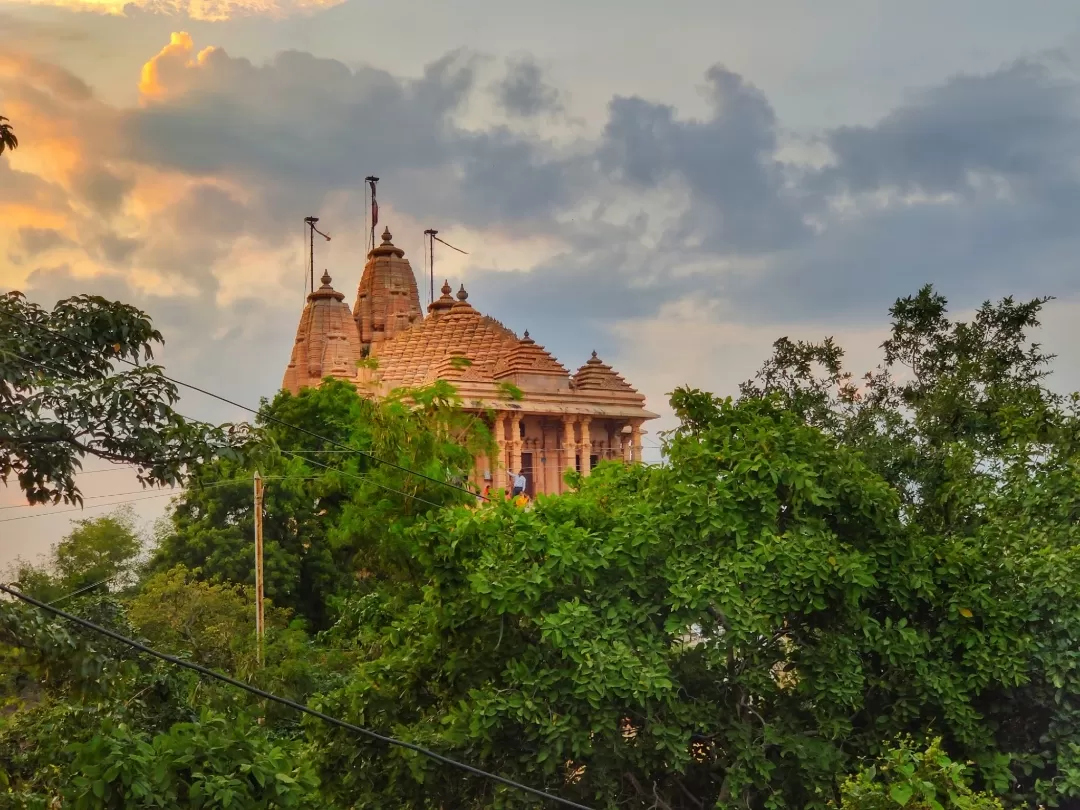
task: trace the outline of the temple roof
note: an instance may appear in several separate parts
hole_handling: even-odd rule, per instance
[[[462,285],[455,299],[447,282],[442,289],[442,296],[428,307],[430,316],[371,351],[378,361],[378,377],[394,385],[416,385],[440,379],[452,379],[496,381],[518,373],[554,375],[569,378],[568,371],[527,335],[522,340],[496,320],[480,313],[468,302],[468,294]]]
[[[302,388],[316,385],[328,376],[350,379],[355,376],[361,353],[359,337],[348,305],[344,303],[344,295],[331,287],[331,277],[324,271],[321,287],[310,293],[299,323],[290,360],[284,375],[282,387],[296,393]]]
[[[574,387],[580,390],[611,390],[637,394],[638,392],[619,374],[609,365],[604,363],[598,357],[594,350],[590,359],[574,373],[573,379]]]
[[[359,285],[353,312],[362,347],[366,348],[393,337],[421,320],[423,315],[414,273],[402,249],[393,245],[391,232],[386,227],[382,235],[382,243],[370,251]]]

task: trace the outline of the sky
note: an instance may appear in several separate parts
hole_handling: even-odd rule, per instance
[[[666,394],[682,384],[729,395],[762,364],[775,338],[837,339],[857,374],[877,364],[892,301],[933,282],[960,317],[989,298],[1051,296],[1038,339],[1056,354],[1054,384],[1063,390],[1080,389],[1080,275],[1073,264],[1080,253],[1080,19],[1073,0],[908,0],[594,2],[290,0],[48,0],[32,4],[0,0],[0,114],[12,119],[21,147],[0,157],[0,288],[20,290],[42,305],[89,292],[135,304],[149,313],[167,341],[157,355],[172,375],[251,405],[276,393],[290,350],[305,291],[303,217],[315,214],[334,241],[318,245],[316,259],[351,302],[364,262],[367,174],[379,175],[380,218],[422,276],[422,232],[430,227],[469,255],[437,250],[436,275],[467,287],[474,306],[535,339],[574,369],[594,350],[644,393],[662,418],[649,426],[645,458],[656,458],[657,431],[672,427]],[[23,508],[20,492],[0,486],[0,565],[44,552],[79,519],[107,509]],[[81,482],[90,504],[108,504],[140,489],[131,474],[90,459]],[[221,421],[245,414],[187,393],[179,406],[189,416]],[[147,525],[162,513],[168,497],[134,504]]]

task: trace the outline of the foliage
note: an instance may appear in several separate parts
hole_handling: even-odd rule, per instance
[[[242,716],[227,718],[204,709],[196,721],[174,725],[167,732],[152,736],[106,721],[90,740],[70,746],[74,756],[71,767],[75,774],[67,796],[77,810],[136,807],[234,808],[238,810],[272,808],[324,808],[317,795],[318,781],[310,764],[297,754],[297,744],[284,741],[273,742],[258,731],[253,719]]]
[[[144,544],[137,531],[134,513],[130,506],[121,506],[109,515],[73,521],[74,527],[52,550],[43,562],[35,565],[18,559],[9,573],[9,580],[17,584],[23,592],[47,602],[92,590],[92,586],[100,584],[102,591],[125,583],[125,574],[133,573]]]
[[[1080,396],[1060,397],[1045,385],[1047,357],[1028,338],[1043,302],[986,304],[968,324],[948,320],[944,300],[928,288],[896,304],[882,367],[857,384],[844,370],[840,346],[784,341],[738,402],[682,388],[671,399],[681,424],[666,439],[667,465],[598,464],[590,477],[569,476],[575,491],[518,509],[503,501],[482,504],[438,482],[464,482],[475,454],[491,448],[483,417],[467,415],[446,383],[371,402],[340,380],[264,404],[257,426],[268,445],[258,453],[195,463],[195,480],[163,532],[150,573],[131,596],[79,600],[78,610],[173,653],[221,668],[327,712],[598,808],[828,808],[875,810],[890,807],[995,809],[998,796],[1013,805],[1073,806],[1080,797],[1080,475]],[[0,803],[42,808],[55,798],[94,806],[238,806],[468,808],[536,806],[534,800],[398,748],[359,741],[341,729],[282,711],[0,602],[0,791]],[[265,664],[253,663],[252,473],[264,475],[268,628]]]
[[[917,748],[910,738],[900,740],[873,765],[862,769],[842,783],[840,810],[895,810],[902,807],[911,810],[1002,810],[1002,804],[988,793],[973,793],[966,778],[964,765],[951,761],[942,749],[940,739],[931,740],[925,749]]]
[[[256,465],[264,478],[264,567],[267,596],[320,628],[328,625],[332,599],[380,579],[408,580],[414,562],[402,538],[406,528],[442,504],[460,503],[469,497],[437,482],[465,480],[476,453],[486,451],[491,439],[483,422],[461,410],[451,388],[442,382],[425,389],[402,391],[380,402],[361,397],[349,383],[328,379],[319,389],[305,389],[295,396],[284,391],[261,409],[258,423],[272,449],[243,463],[224,459],[197,468],[197,478],[208,486],[189,489],[180,500],[160,540],[153,567],[160,571],[181,563],[207,579],[249,584],[253,582],[253,504],[250,483]],[[306,427],[322,439],[286,426]],[[403,470],[414,470],[429,478],[413,476]]]
[[[931,536],[903,517],[898,494],[852,451],[769,401],[730,402],[685,389],[672,398],[683,425],[669,438],[669,465],[649,468],[603,464],[570,495],[538,499],[532,512],[501,504],[440,513],[411,531],[425,584],[421,598],[406,605],[389,593],[363,599],[357,644],[369,658],[325,704],[348,717],[598,807],[824,807],[833,797],[837,778],[898,734],[936,729],[950,752],[972,761],[979,784],[1022,801],[1056,801],[1077,795],[1072,749],[1079,670],[1068,639],[1080,634],[1080,583],[1075,520],[1043,520],[1038,538],[1020,507],[1031,496],[1022,483],[966,489],[983,507],[986,521],[977,532]],[[335,730],[312,727],[329,795],[375,806],[397,800],[412,808],[431,802],[458,807],[517,806],[521,799],[479,780],[468,781],[411,755],[348,748]]]
[[[133,655],[128,647],[95,635],[69,630],[32,609],[0,602],[0,653],[5,657],[5,673],[18,673],[5,688],[6,709],[0,716],[0,807],[91,807],[326,807],[316,800],[317,779],[302,752],[302,743],[242,693],[198,682],[193,674]],[[91,610],[91,618],[132,636],[122,611]]]
[[[18,140],[8,119],[4,116],[0,116],[0,155],[6,150],[15,150],[18,146]]]
[[[20,292],[0,295],[0,482],[15,477],[31,503],[67,501],[81,503],[81,494],[74,476],[86,456],[135,465],[143,485],[172,485],[180,482],[185,467],[224,455],[231,457],[248,442],[248,431],[242,426],[214,427],[189,420],[173,410],[178,397],[176,385],[167,379],[160,365],[139,364],[152,358],[152,346],[163,339],[145,314],[133,307],[86,294],[58,302],[50,312],[28,301]]]
[[[128,618],[142,636],[152,641],[155,647],[175,655],[181,655],[209,668],[247,676],[255,667],[256,654],[254,636],[255,597],[253,588],[230,584],[212,584],[196,579],[193,572],[180,566],[148,578],[128,605]],[[272,630],[282,630],[288,626],[288,612],[275,607],[267,600],[264,604],[265,625]]]
[[[973,469],[993,470],[997,461],[1020,441],[1031,459],[1062,438],[1072,420],[1061,411],[1062,399],[1044,385],[1051,358],[1027,334],[1039,325],[1038,316],[1048,297],[1017,304],[1011,297],[994,304],[984,302],[970,322],[951,322],[947,316],[947,301],[927,285],[917,295],[899,299],[890,311],[892,326],[890,337],[883,343],[884,363],[857,382],[843,367],[843,350],[830,339],[817,344],[780,338],[774,345],[774,353],[754,378],[741,386],[743,398],[777,398],[782,405],[861,453],[869,465],[895,487],[905,503],[905,515],[931,531],[947,530],[951,515],[939,495],[949,483],[956,460],[951,449],[960,442],[971,451]]]

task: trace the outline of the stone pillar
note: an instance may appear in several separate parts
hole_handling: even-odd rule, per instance
[[[591,417],[583,416],[580,421],[581,427],[581,441],[580,445],[582,458],[581,463],[581,472],[583,476],[588,476],[591,471],[591,458],[592,442],[590,430]]]
[[[495,418],[494,428],[497,453],[496,458],[492,459],[492,490],[507,489],[508,485],[506,466],[507,456],[507,451],[505,430],[507,421],[504,414],[498,414]]]
[[[509,425],[511,434],[510,439],[510,453],[511,455],[509,472],[511,476],[515,476],[521,468],[522,443],[521,434],[521,423],[522,417],[516,414],[511,416]],[[533,474],[535,482],[535,471]]]
[[[642,459],[642,436],[640,423],[633,423],[630,438],[630,453],[632,462],[640,462]]]
[[[575,429],[576,417],[570,416],[566,416],[563,422],[564,432],[563,443],[564,459],[563,470],[576,470],[576,458],[578,447],[575,435]]]
[[[624,463],[629,463],[631,459],[631,445],[629,435],[620,428],[617,434],[620,444],[620,456]]]

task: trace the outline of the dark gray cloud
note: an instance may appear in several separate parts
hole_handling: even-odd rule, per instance
[[[688,190],[694,207],[674,234],[682,239],[696,238],[721,251],[762,251],[786,247],[806,234],[798,204],[785,188],[784,168],[777,160],[777,123],[775,113],[763,94],[732,72],[716,65],[707,72],[707,90],[713,116],[705,120],[680,119],[673,107],[636,98],[617,98],[611,101],[609,119],[597,153],[602,167],[617,178],[636,186],[655,188],[672,179]]]
[[[561,254],[527,271],[468,270],[472,301],[519,331],[527,327],[571,366],[591,349],[610,354],[610,327],[620,320],[654,317],[664,305],[692,296],[743,322],[814,321],[880,322],[892,300],[930,281],[963,303],[1005,293],[1066,295],[1080,288],[1072,260],[1080,248],[1074,225],[1080,205],[1080,140],[1075,138],[1078,86],[1038,63],[1017,63],[984,75],[958,77],[918,93],[872,126],[840,127],[822,134],[833,161],[821,170],[779,159],[781,125],[766,95],[732,71],[716,65],[706,73],[707,114],[690,119],[669,104],[637,97],[614,97],[601,136],[565,147],[499,126],[466,129],[456,122],[476,88],[476,55],[457,50],[431,63],[417,80],[290,51],[260,66],[215,50],[194,66],[161,65],[162,97],[116,114],[116,144],[106,157],[120,166],[120,158],[205,178],[150,225],[150,236],[136,245],[115,234],[96,234],[97,254],[117,267],[127,263],[190,280],[210,295],[219,288],[220,264],[242,234],[271,249],[296,239],[299,216],[319,212],[332,196],[339,215],[330,265],[338,286],[348,294],[363,262],[358,240],[338,240],[340,231],[358,231],[365,207],[364,175],[379,173],[383,202],[442,229],[460,225],[518,235],[556,237],[566,246]],[[502,90],[543,81],[521,62],[497,85]],[[107,176],[116,180],[112,203],[124,198],[118,169]],[[244,189],[243,199],[224,188]]]
[[[992,175],[1003,178],[1021,192],[1061,176],[1062,171],[1073,174],[1080,145],[1076,136],[1080,122],[1076,84],[1056,76],[1044,65],[1021,61],[986,75],[961,76],[922,92],[872,127],[840,127],[829,133],[826,140],[838,164],[819,176],[826,189],[841,188],[858,192],[893,186],[905,190],[920,190],[932,193],[970,191],[973,175]]]
[[[17,238],[18,246],[27,258],[32,258],[50,249],[72,244],[67,238],[57,230],[50,228],[23,227],[18,230]]]
[[[289,51],[260,67],[215,50],[199,68],[161,69],[166,91],[163,99],[123,114],[123,148],[139,161],[200,176],[227,177],[259,190],[265,215],[273,219],[276,233],[301,210],[314,210],[329,193],[342,191],[363,195],[364,177],[375,172],[392,192],[395,204],[419,216],[453,210],[456,221],[477,225],[507,220],[547,216],[563,198],[561,178],[567,162],[546,145],[500,128],[477,131],[459,129],[453,120],[475,88],[475,55],[456,50],[429,64],[420,79],[400,79],[370,67],[352,69],[337,61]]]
[[[529,117],[560,112],[563,108],[558,89],[546,82],[540,65],[530,56],[511,61],[506,75],[494,84],[493,90],[497,101],[504,110],[515,116]]]
[[[122,177],[102,166],[93,166],[81,172],[73,178],[72,187],[74,192],[96,212],[104,216],[110,216],[119,210],[127,194],[133,186],[133,180],[129,177]]]

